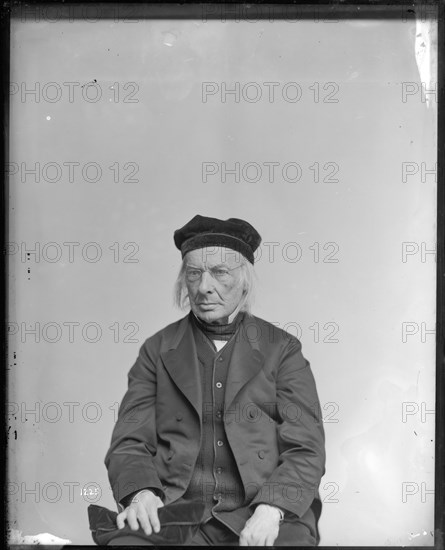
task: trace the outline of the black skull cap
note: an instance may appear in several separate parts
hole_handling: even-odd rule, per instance
[[[197,215],[181,228],[174,232],[174,241],[176,246],[181,252],[182,258],[190,251],[207,247],[216,246],[228,248],[240,253],[252,264],[254,264],[254,253],[261,243],[261,237],[254,227],[244,220],[236,218],[230,218],[225,220]]]

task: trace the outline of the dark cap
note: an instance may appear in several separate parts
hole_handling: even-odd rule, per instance
[[[250,263],[254,264],[254,253],[261,243],[261,237],[254,227],[247,222],[243,220],[235,218],[231,218],[224,220],[197,215],[181,228],[174,232],[174,241],[177,248],[181,251],[182,257],[190,251],[206,247],[214,246],[225,247],[236,251],[242,254]]]

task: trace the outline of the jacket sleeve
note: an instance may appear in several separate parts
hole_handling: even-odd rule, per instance
[[[292,337],[286,348],[279,366],[276,383],[276,399],[277,433],[279,453],[278,465],[252,501],[251,506],[263,503],[274,505],[289,513],[302,517],[314,500],[318,498],[318,488],[325,471],[325,441],[319,402],[315,382],[309,364],[301,353],[301,343]]]
[[[156,368],[148,353],[148,345],[147,340],[140,349],[139,355],[128,375],[128,389],[121,403],[118,414],[118,418],[112,434],[111,444],[105,458],[105,464],[108,470],[108,476],[115,500],[118,504],[127,501],[126,497],[145,488],[150,488],[162,496],[162,485],[160,481],[152,458],[156,453],[156,445],[157,439],[155,418],[157,388],[156,377]]]

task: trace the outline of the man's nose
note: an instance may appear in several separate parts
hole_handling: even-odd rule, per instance
[[[213,281],[214,281],[212,277],[209,272],[205,271],[204,271],[201,276],[200,284],[198,289],[200,293],[207,293],[212,291],[214,287]]]

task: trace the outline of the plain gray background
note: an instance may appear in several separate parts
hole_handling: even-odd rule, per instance
[[[433,545],[434,413],[435,352],[433,331],[435,320],[435,255],[422,253],[435,247],[435,176],[421,177],[421,166],[434,167],[436,147],[436,104],[428,108],[418,93],[401,100],[403,82],[420,84],[414,53],[415,23],[407,21],[269,22],[174,20],[33,22],[16,20],[12,23],[11,70],[12,89],[10,129],[10,249],[10,432],[9,494],[11,526],[27,535],[48,532],[78,544],[91,544],[86,511],[90,501],[115,509],[103,464],[117,409],[126,388],[126,376],[145,338],[184,314],[172,306],[172,290],[181,258],[173,243],[173,232],[196,214],[246,219],[258,229],[265,243],[256,264],[259,287],[254,313],[300,337],[317,382],[327,437],[327,470],[320,487],[324,505],[320,525],[322,545]],[[264,94],[258,102],[215,94],[202,101],[202,83],[231,87],[256,82]],[[222,162],[231,167],[255,162],[264,170],[258,182],[221,178]],[[290,161],[302,167],[298,182],[284,181],[281,169]],[[289,81],[300,85],[300,101],[285,100],[280,92]],[[88,90],[91,99],[99,87],[103,97],[95,103],[82,97],[81,86],[96,80],[96,87]],[[416,163],[420,171],[402,181],[402,163]],[[96,183],[94,168],[83,178],[81,170],[88,162],[101,166],[102,176]],[[220,171],[203,182],[202,163],[212,163]],[[337,181],[322,181],[328,174],[326,162],[338,165]],[[277,82],[275,101],[269,102],[264,82]],[[266,162],[280,163],[274,179],[268,182]],[[18,248],[40,246],[40,261]],[[334,88],[322,89],[328,82],[336,86],[335,102],[322,101]],[[24,329],[40,322],[39,341]],[[133,166],[137,164],[136,182],[123,182]],[[25,171],[40,162],[40,180]],[[22,83],[29,89],[39,83],[37,95],[22,94]],[[64,163],[78,163],[73,182]],[[320,181],[314,181],[314,163],[320,163]],[[78,243],[70,260],[66,242]],[[67,81],[73,83],[73,102],[69,98]],[[318,83],[321,98],[315,102],[314,85]],[[95,328],[99,327],[102,336],[94,344]]]

